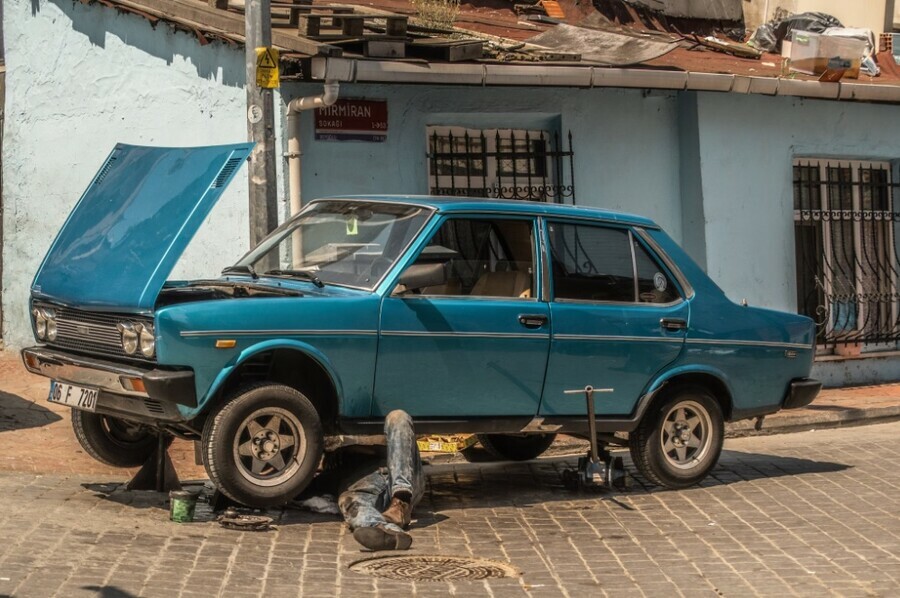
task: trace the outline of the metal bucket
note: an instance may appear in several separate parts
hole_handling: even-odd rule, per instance
[[[196,506],[199,492],[184,490],[174,490],[169,492],[170,504],[170,518],[173,522],[182,523],[188,523],[193,521]]]

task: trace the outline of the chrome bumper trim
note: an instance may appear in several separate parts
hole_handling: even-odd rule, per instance
[[[135,391],[125,388],[121,381],[121,377],[142,377],[148,370],[127,365],[79,356],[41,347],[33,347],[22,350],[22,356],[26,369],[33,373],[66,383],[95,387],[107,392],[124,395],[147,398],[147,393]],[[34,368],[29,364],[30,358],[38,363]]]

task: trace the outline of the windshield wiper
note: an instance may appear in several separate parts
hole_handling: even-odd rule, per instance
[[[257,280],[259,276],[255,270],[251,265],[238,265],[227,267],[222,270],[222,274],[233,273],[248,273],[253,280]]]
[[[308,279],[318,288],[322,288],[325,286],[323,281],[315,274],[307,270],[287,270],[277,269],[264,272],[265,275],[286,276],[295,276]]]

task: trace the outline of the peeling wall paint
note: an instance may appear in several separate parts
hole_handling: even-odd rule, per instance
[[[55,234],[115,142],[167,146],[205,145],[246,140],[246,131],[243,51],[220,43],[200,46],[194,37],[162,25],[153,28],[146,20],[95,5],[87,6],[67,0],[9,0],[3,4],[7,54],[7,83],[5,141],[3,149],[4,245],[3,297],[4,343],[16,347],[32,341],[27,310],[30,282]],[[246,168],[228,190],[176,268],[174,278],[213,275],[248,249]]]

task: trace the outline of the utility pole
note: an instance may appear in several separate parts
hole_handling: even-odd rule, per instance
[[[276,186],[273,90],[260,87],[257,82],[257,48],[271,47],[271,11],[270,0],[245,0],[245,54],[248,128],[248,140],[257,143],[249,158],[249,207],[250,245],[254,248],[278,223],[278,216]]]

